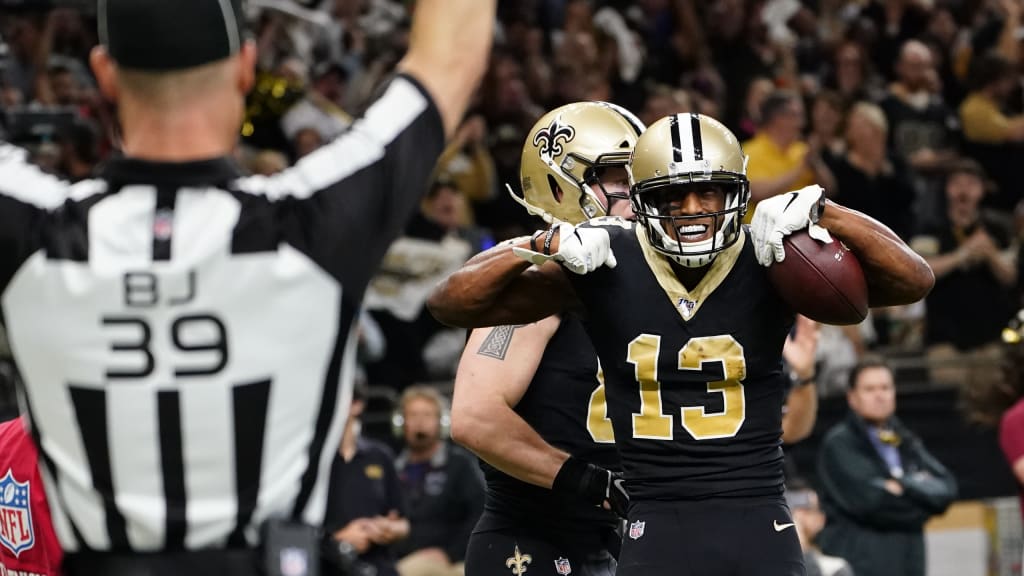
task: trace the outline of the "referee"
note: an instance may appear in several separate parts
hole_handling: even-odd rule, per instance
[[[434,163],[461,117],[487,62],[496,0],[417,0],[409,48],[396,76],[360,120],[336,140],[275,177],[244,177],[231,159],[243,117],[245,93],[253,86],[256,49],[243,30],[243,0],[98,0],[100,45],[91,53],[91,65],[103,95],[118,106],[124,157],[111,161],[97,178],[71,184],[47,176],[26,162],[25,152],[0,142],[0,310],[24,384],[20,397],[43,459],[42,470],[55,526],[71,574],[252,574],[261,543],[286,543],[289,573],[314,564],[315,554],[302,527],[322,523],[331,461],[347,415],[354,367],[355,317],[369,279],[424,192]]]

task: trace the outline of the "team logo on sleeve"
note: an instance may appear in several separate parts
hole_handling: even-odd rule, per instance
[[[636,540],[643,536],[645,531],[645,521],[635,521],[630,524],[628,534],[631,539]]]
[[[29,549],[33,546],[35,541],[30,508],[30,485],[28,481],[20,483],[15,480],[9,469],[5,476],[0,479],[0,543],[18,557],[22,551]]]
[[[569,560],[565,558],[560,557],[554,561],[556,571],[559,575],[566,576],[572,572]]]

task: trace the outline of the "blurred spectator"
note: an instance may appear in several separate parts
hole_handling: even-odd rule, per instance
[[[999,354],[998,336],[1013,310],[1011,295],[1017,279],[1012,242],[1013,237],[1006,221],[979,208],[985,192],[985,176],[980,166],[972,160],[962,160],[951,166],[946,182],[946,216],[941,225],[926,230],[911,241],[911,246],[928,260],[936,276],[935,286],[926,299],[928,356],[933,362],[932,379],[937,382],[969,386],[974,379],[994,370]],[[985,303],[980,306],[964,305],[973,302]]]
[[[352,117],[343,110],[342,103],[345,91],[345,84],[348,77],[346,71],[339,65],[327,63],[315,67],[312,76],[312,84],[303,99],[293,105],[281,119],[281,128],[288,139],[293,140],[300,129],[315,128],[324,142],[329,141],[345,130],[352,123]]]
[[[921,177],[915,184],[921,188],[925,203],[922,209],[926,218],[934,216],[940,185],[939,181],[933,176],[955,159],[958,135],[958,122],[939,94],[935,94],[933,82],[937,75],[931,50],[920,41],[910,40],[903,44],[896,66],[897,81],[890,85],[887,95],[881,103],[889,124],[889,135],[893,153],[900,161],[905,163]]]
[[[761,111],[765,99],[775,91],[775,86],[771,79],[764,77],[755,77],[748,84],[743,108],[737,125],[736,136],[742,141],[749,140],[755,136],[762,121]],[[660,116],[649,121],[648,125],[665,116]]]
[[[60,150],[60,159],[57,168],[58,172],[62,177],[75,182],[91,177],[100,160],[98,127],[91,120],[83,119],[78,119],[58,133],[56,142]]]
[[[815,544],[815,540],[825,525],[825,517],[820,508],[817,493],[798,478],[788,483],[785,494],[786,502],[790,509],[804,555],[804,562],[807,576],[853,576],[852,567],[842,558],[823,554]]]
[[[384,333],[387,344],[385,356],[366,365],[371,381],[376,385],[384,385],[400,390],[417,381],[453,375],[456,358],[452,360],[447,374],[432,374],[424,355],[430,340],[447,329],[436,321],[424,305],[428,294],[436,284],[463,264],[479,247],[479,240],[461,225],[465,217],[466,204],[463,196],[446,174],[439,174],[423,202],[421,210],[407,226],[405,234],[393,243],[386,255],[379,272],[372,280],[365,296],[365,306]],[[451,354],[462,352],[460,347]]]
[[[812,432],[816,421],[818,400],[816,383],[816,359],[819,334],[819,327],[818,323],[803,316],[797,316],[793,331],[784,343],[783,354],[785,366],[790,372],[791,387],[787,393],[782,422],[782,443],[792,444],[806,439]]]
[[[313,127],[306,127],[298,130],[292,138],[292,147],[296,160],[300,159],[321,147],[325,142],[318,129]]]
[[[1024,114],[1011,116],[1004,113],[1004,108],[1010,95],[1019,81],[1012,64],[999,54],[993,53],[981,57],[972,66],[972,89],[960,107],[960,115],[968,152],[979,161],[996,182],[998,189],[991,204],[1007,210],[1012,209],[1024,195],[1023,184],[1016,160],[1024,156]]]
[[[449,442],[447,436],[450,423],[446,402],[434,388],[413,385],[403,393],[394,421],[396,431],[404,439],[405,446],[396,463],[402,488],[409,502],[410,536],[395,548],[401,558],[397,567],[401,576],[461,576],[469,536],[482,511],[484,499],[484,482],[474,456]]]
[[[833,175],[821,158],[818,151],[811,148],[801,135],[806,122],[804,106],[799,96],[793,92],[777,91],[766,98],[761,107],[761,126],[753,139],[743,144],[743,148],[750,158],[747,170],[751,191],[751,204],[744,220],[749,223],[758,201],[813,184],[820,184],[830,195],[836,193]]]
[[[844,206],[860,211],[887,225],[903,239],[908,239],[913,231],[912,205],[914,198],[914,190],[899,160],[888,155],[887,143],[888,125],[885,115],[878,106],[865,102],[859,102],[851,109],[846,124],[846,136],[847,150],[831,163],[838,189],[836,201]]]
[[[367,392],[365,380],[356,380],[350,411],[338,453],[332,465],[324,527],[326,531],[332,534],[335,541],[347,543],[358,555],[360,561],[373,566],[377,576],[398,576],[392,544],[407,537],[410,529],[409,522],[405,517],[404,504],[395,466],[395,456],[385,444],[362,436],[360,418],[366,406]]]
[[[253,174],[265,176],[271,176],[288,168],[288,161],[284,154],[275,150],[261,150],[254,155],[250,163],[250,169]]]
[[[641,121],[647,125],[668,116],[696,111],[690,95],[684,90],[662,85],[657,85],[650,90],[645,102],[644,107],[640,114]]]
[[[439,169],[450,176],[456,188],[462,192],[468,200],[474,203],[491,199],[497,191],[494,162],[487,147],[487,129],[486,120],[480,115],[474,115],[467,118],[451,140],[438,162]],[[462,223],[468,224],[470,220],[467,216]]]
[[[873,70],[870,59],[866,56],[863,46],[854,40],[848,40],[841,43],[834,51],[830,70],[825,79],[825,86],[836,91],[847,104],[862,100],[877,100],[882,91],[879,81]]]
[[[847,419],[829,430],[820,448],[818,470],[821,483],[826,523],[818,539],[822,552],[847,559],[857,576],[925,576],[924,526],[929,517],[943,513],[957,495],[956,483],[951,473],[929,453],[919,439],[895,417],[896,395],[892,371],[880,359],[866,358],[851,372],[847,397],[850,409]]]
[[[843,135],[846,119],[846,107],[841,97],[837,94],[827,90],[823,90],[814,97],[811,110],[811,128],[807,140],[812,149],[818,150],[823,160],[830,166],[835,159],[844,152],[846,146]]]

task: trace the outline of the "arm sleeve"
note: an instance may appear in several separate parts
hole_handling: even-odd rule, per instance
[[[240,191],[264,196],[279,203],[287,241],[306,254],[343,283],[349,302],[358,303],[369,281],[391,243],[402,230],[427,190],[429,178],[444,147],[444,132],[440,113],[423,87],[410,76],[400,75],[391,81],[362,117],[336,139],[299,161],[294,167],[272,177],[250,177],[237,182]]]
[[[28,162],[26,152],[19,148],[0,142],[0,293],[1,295],[19,268],[41,245],[41,228],[47,210],[55,208],[62,203],[66,195],[66,183],[46,174]]]
[[[407,518],[408,511],[406,503],[402,493],[401,486],[398,479],[397,470],[394,463],[393,455],[389,454],[390,459],[382,463],[385,471],[386,495],[388,503],[388,507],[392,510],[396,510],[401,518]]]
[[[918,439],[914,439],[911,449],[911,453],[923,472],[919,474],[912,473],[901,480],[906,495],[922,506],[931,514],[940,514],[944,512],[957,496],[957,483],[952,473],[925,449],[924,445]]]

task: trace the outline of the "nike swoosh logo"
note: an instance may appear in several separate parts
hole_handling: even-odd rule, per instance
[[[790,200],[784,208],[783,212],[785,212],[795,200],[798,196],[798,192],[792,192],[790,193],[791,197]]]
[[[786,529],[794,526],[794,524],[792,523],[779,524],[778,521],[773,521],[773,527],[776,532],[780,532]]]

